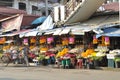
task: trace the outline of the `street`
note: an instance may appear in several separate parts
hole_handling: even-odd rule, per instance
[[[4,67],[6,68],[1,68],[0,71],[0,80],[120,80],[120,71],[111,71],[107,70],[109,71],[103,70],[96,70],[80,69],[57,69],[40,67]]]

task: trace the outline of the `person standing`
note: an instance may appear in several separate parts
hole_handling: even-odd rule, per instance
[[[29,49],[28,45],[25,44],[23,49],[24,59],[26,66],[29,66],[28,53],[29,55]]]

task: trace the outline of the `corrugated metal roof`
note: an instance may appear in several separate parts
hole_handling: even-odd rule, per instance
[[[21,26],[29,26],[32,22],[34,20],[39,17],[41,16],[29,15],[25,15],[24,14],[23,19]],[[7,18],[12,16],[14,15],[10,15],[8,12],[8,15],[0,14],[0,20],[4,20],[2,19]]]
[[[24,15],[22,23],[22,26],[29,26],[32,22],[34,20],[39,17],[41,16],[29,15]]]
[[[82,24],[92,25],[95,26],[107,24],[116,23],[120,23],[119,20],[119,15],[109,15],[105,16],[99,16],[93,17],[89,19],[86,21],[82,22]]]
[[[26,33],[31,31],[31,29],[27,29],[27,30],[16,31],[14,32],[2,35],[0,35],[0,37],[7,36],[13,36]]]
[[[24,14],[23,20],[21,26],[29,26],[33,20],[34,20],[39,17],[41,16],[35,15],[27,15],[27,12],[23,10],[20,10],[8,7],[0,7],[0,20],[4,18],[7,18],[16,14]]]

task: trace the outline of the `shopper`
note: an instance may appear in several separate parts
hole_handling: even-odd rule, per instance
[[[29,66],[29,61],[28,57],[29,53],[29,49],[28,44],[24,44],[23,52],[24,56],[24,59],[26,66]]]

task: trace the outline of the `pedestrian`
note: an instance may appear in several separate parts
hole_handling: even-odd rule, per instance
[[[28,44],[24,44],[23,52],[24,56],[24,59],[26,66],[29,66],[29,61],[28,57],[29,53],[29,48]]]

